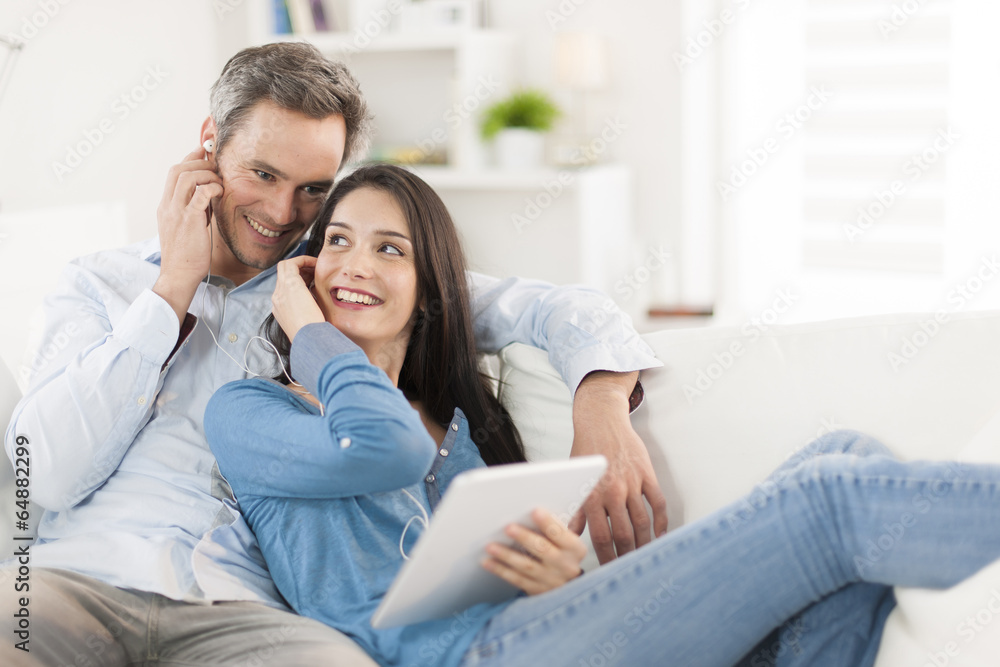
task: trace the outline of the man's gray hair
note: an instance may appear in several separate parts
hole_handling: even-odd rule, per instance
[[[267,100],[281,107],[318,120],[337,114],[344,118],[346,126],[346,143],[341,165],[363,155],[367,148],[372,126],[372,117],[357,81],[343,64],[326,58],[313,44],[285,42],[244,49],[231,58],[211,90],[210,111],[217,128],[216,150],[217,156],[243,124],[252,108],[259,102]]]

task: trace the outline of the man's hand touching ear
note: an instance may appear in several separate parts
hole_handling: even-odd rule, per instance
[[[223,195],[222,181],[202,146],[170,169],[162,198],[157,210],[158,232],[161,249],[161,264],[160,275],[152,289],[169,303],[182,324],[198,286],[208,273],[211,261],[212,250],[209,226],[211,214],[209,209],[212,199]]]
[[[571,456],[602,454],[608,459],[607,471],[587,501],[568,526],[579,535],[588,524],[598,560],[603,564],[649,542],[667,531],[666,501],[659,487],[646,446],[631,426],[629,399],[638,379],[638,372],[620,373],[597,371],[587,375],[577,389],[573,404],[574,437]],[[652,526],[643,501],[644,496],[653,511]]]

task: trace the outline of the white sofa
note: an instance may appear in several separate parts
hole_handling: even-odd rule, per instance
[[[694,521],[748,492],[783,460],[821,433],[845,427],[874,435],[903,459],[959,459],[1000,462],[1000,312],[884,316],[775,327],[762,334],[746,336],[739,328],[668,330],[644,336],[665,366],[642,375],[647,401],[633,414],[633,425],[646,443],[667,501],[671,528]],[[897,590],[899,605],[888,620],[875,667],[996,667],[1000,662],[1000,566],[998,562],[950,591]],[[504,403],[511,409],[530,454],[537,459],[565,457],[572,443],[570,394],[540,350],[513,345],[501,352]]]
[[[749,337],[736,328],[668,330],[644,336],[666,366],[643,374],[646,402],[633,416],[634,426],[647,444],[667,501],[671,528],[697,519],[750,490],[785,458],[817,435],[839,427],[864,431],[878,437],[901,457],[1000,461],[1000,359],[1000,312],[935,315],[898,315],[776,327]],[[880,649],[877,667],[996,666],[1000,652],[1000,616],[1000,565],[994,565],[949,591],[898,590],[899,607],[891,614]],[[541,351],[516,344],[501,351],[502,398],[516,419],[532,459],[564,458],[571,444],[570,394]],[[8,466],[0,474],[0,544],[11,544],[14,501]],[[0,364],[0,423],[5,423],[17,394],[13,381]]]

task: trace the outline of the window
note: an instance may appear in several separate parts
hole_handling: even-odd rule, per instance
[[[721,322],[735,323],[772,302],[778,292],[795,295],[786,322],[887,312],[1000,307],[1000,276],[993,282],[993,251],[1000,251],[1000,221],[996,220],[1000,149],[1000,40],[993,34],[1000,8],[985,0],[791,0],[781,3],[723,0],[715,14],[728,9],[731,20],[715,44],[717,100],[706,94],[685,102],[717,120],[718,159],[713,166],[713,193],[694,192],[691,199],[716,218],[717,308]],[[948,297],[971,280],[982,286],[960,305]],[[686,168],[700,168],[688,159]]]

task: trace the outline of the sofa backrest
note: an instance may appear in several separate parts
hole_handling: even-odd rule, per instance
[[[674,527],[698,518],[748,492],[783,460],[823,432],[841,428],[860,430],[878,438],[903,458],[954,458],[1000,407],[1000,312],[892,315],[783,326],[664,330],[644,336],[665,367],[642,373],[647,400],[632,416],[633,425],[647,445],[667,501],[670,521]],[[517,422],[531,459],[540,460],[567,457],[572,441],[570,394],[542,351],[516,344],[501,351],[501,397]]]
[[[883,316],[786,326],[667,330],[644,336],[665,367],[642,373],[646,401],[632,416],[633,425],[646,444],[667,502],[671,529],[697,519],[749,492],[783,460],[827,429],[850,428],[876,436],[902,458],[957,459],[1000,462],[1000,312],[980,312]],[[924,664],[928,656],[944,656],[952,667],[979,667],[995,664],[1000,648],[1000,628],[991,627],[969,644],[958,642],[955,628],[983,611],[1000,589],[1000,561],[950,591],[896,590],[898,605],[887,621],[877,667]],[[501,399],[514,416],[531,459],[542,460],[567,457],[572,443],[571,396],[543,351],[515,344],[500,352]],[[591,570],[598,565],[591,549],[583,568]]]

